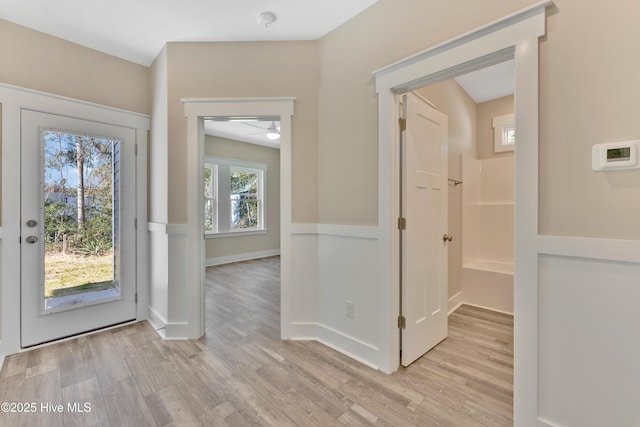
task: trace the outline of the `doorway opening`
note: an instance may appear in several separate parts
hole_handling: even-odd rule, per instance
[[[400,231],[401,265],[400,310],[404,319],[401,335],[401,363],[406,366],[446,337],[446,316],[463,303],[507,314],[513,315],[514,215],[514,88],[513,59],[417,89],[399,98],[404,122],[400,137],[401,147],[401,212],[405,224]],[[430,208],[438,212],[435,218],[424,222]],[[439,260],[443,262],[425,264],[424,259]],[[438,182],[428,183],[429,178],[435,179],[444,174]],[[415,208],[425,211],[416,216]],[[421,250],[425,253],[412,261]],[[423,156],[422,164],[416,163]]]
[[[205,222],[220,239],[241,233],[247,236],[266,234],[264,217],[270,218],[264,207],[269,205],[269,199],[265,203],[264,182],[260,179],[266,175],[257,163],[232,164],[229,159],[219,158],[209,161],[209,171],[205,172],[206,127],[221,123],[227,126],[239,126],[272,142],[278,139],[280,176],[279,181],[279,230],[281,269],[280,291],[281,299],[280,329],[282,338],[288,335],[287,327],[291,313],[290,305],[291,285],[290,261],[291,191],[291,118],[293,114],[293,98],[239,99],[209,99],[185,100],[185,110],[188,121],[189,172],[188,179],[188,215],[189,221],[188,234],[189,266],[189,271],[199,273],[190,279],[189,318],[189,336],[200,337],[205,333],[205,295],[206,265],[225,260],[225,256],[208,263],[206,241],[203,237]],[[205,198],[205,174],[218,175],[218,191],[224,181],[225,201],[212,187]],[[262,122],[269,122],[263,130]],[[222,132],[229,136],[228,129]],[[277,133],[279,138],[273,136]]]
[[[404,322],[400,331],[400,363],[409,369],[400,371],[402,376],[425,368],[431,372],[425,379],[448,386],[442,371],[452,372],[472,384],[479,382],[490,383],[495,393],[483,399],[482,410],[506,423],[513,423],[513,337],[514,153],[494,150],[494,117],[514,116],[513,60],[425,86],[398,97],[402,119],[400,137],[401,213],[405,223],[399,232],[401,273],[399,298]],[[508,142],[513,142],[513,120],[507,133],[501,127],[495,131]],[[495,272],[497,264],[510,268],[509,272]],[[462,388],[461,393],[474,400],[473,393]]]
[[[374,72],[378,97],[379,172],[380,272],[383,278],[378,289],[382,299],[389,302],[381,314],[379,328],[386,340],[381,341],[382,350],[380,367],[387,372],[394,372],[399,364],[399,340],[397,335],[399,307],[398,295],[400,266],[397,257],[389,258],[389,253],[399,253],[399,245],[395,237],[398,227],[398,136],[396,128],[399,114],[397,100],[399,95],[433,83],[511,59],[515,62],[515,91],[519,94],[515,101],[515,125],[518,130],[517,154],[515,168],[515,231],[516,241],[514,254],[515,278],[514,310],[518,312],[514,325],[514,422],[518,424],[537,419],[538,385],[538,256],[537,251],[538,203],[538,39],[545,34],[545,11],[550,2],[537,3],[503,19],[390,65]]]
[[[206,266],[210,266],[280,254],[280,118],[276,116],[245,116],[240,117],[211,117],[204,120],[205,139],[204,144],[204,229]]]

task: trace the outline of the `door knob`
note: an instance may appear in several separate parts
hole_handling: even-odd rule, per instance
[[[29,236],[26,238],[26,242],[30,244],[33,244],[37,242],[38,240],[39,239],[35,236]]]
[[[453,236],[452,235],[444,234],[443,239],[444,242],[451,242],[453,240]]]

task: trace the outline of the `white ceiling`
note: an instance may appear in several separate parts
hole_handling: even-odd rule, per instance
[[[0,18],[92,48],[143,65],[150,65],[167,41],[256,41],[279,40],[313,40],[321,37],[370,6],[378,0],[249,0],[235,1],[213,0],[90,0],[0,0]],[[514,94],[513,60],[500,64],[455,78],[476,103]],[[209,122],[205,125],[207,133],[278,148],[278,144],[267,139],[256,126],[266,129],[272,122]],[[278,19],[267,29],[258,24],[257,15],[264,11],[274,12]]]
[[[316,40],[378,1],[376,0],[176,0],[0,0],[0,18],[134,62],[149,66],[166,42],[193,41],[255,41],[278,40]],[[278,20],[266,29],[258,24],[257,15],[265,10],[276,14]]]
[[[279,140],[271,140],[266,137],[267,130],[272,124],[272,120],[242,121],[227,121],[205,120],[204,125],[206,134],[248,143],[256,144],[279,149],[280,145]],[[280,128],[280,121],[273,121],[278,129]]]
[[[506,96],[514,94],[514,61],[512,60],[501,63],[454,78],[458,83],[476,103],[480,103]]]

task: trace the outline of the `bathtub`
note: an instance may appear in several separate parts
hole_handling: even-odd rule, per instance
[[[462,291],[461,296],[465,303],[485,308],[496,311],[512,314],[514,305],[513,300],[514,269],[512,263],[499,262],[495,261],[478,259],[473,259],[465,262],[462,269],[461,279]]]

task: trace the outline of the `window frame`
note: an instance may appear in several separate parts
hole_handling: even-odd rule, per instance
[[[210,200],[213,206],[211,210],[215,213],[212,216],[211,226],[211,230],[204,229],[205,234],[214,234],[218,232],[218,214],[217,216],[218,208],[218,180],[217,176],[218,172],[218,165],[215,163],[207,162],[205,159],[204,169],[210,169],[211,173],[210,177],[211,181],[212,197],[208,198],[205,193],[203,195],[204,205],[206,210],[207,202]],[[203,186],[206,187],[206,184]]]
[[[494,117],[492,121],[492,125],[494,129],[494,153],[497,153],[514,151],[515,143],[515,133],[514,135],[514,143],[508,143],[508,134],[511,129],[515,132],[515,127],[514,123],[515,121],[514,114],[508,114],[506,115]]]
[[[211,177],[213,181],[214,203],[213,209],[215,214],[212,222],[215,226],[210,230],[203,230],[205,239],[227,237],[266,234],[268,230],[266,213],[267,201],[266,183],[268,168],[267,164],[210,156],[205,156],[203,168],[214,166]],[[257,192],[258,212],[258,227],[239,229],[232,229],[232,205],[230,179],[232,169],[257,174],[258,178]],[[228,206],[222,206],[221,201],[228,202]],[[202,195],[205,204],[209,199]]]

